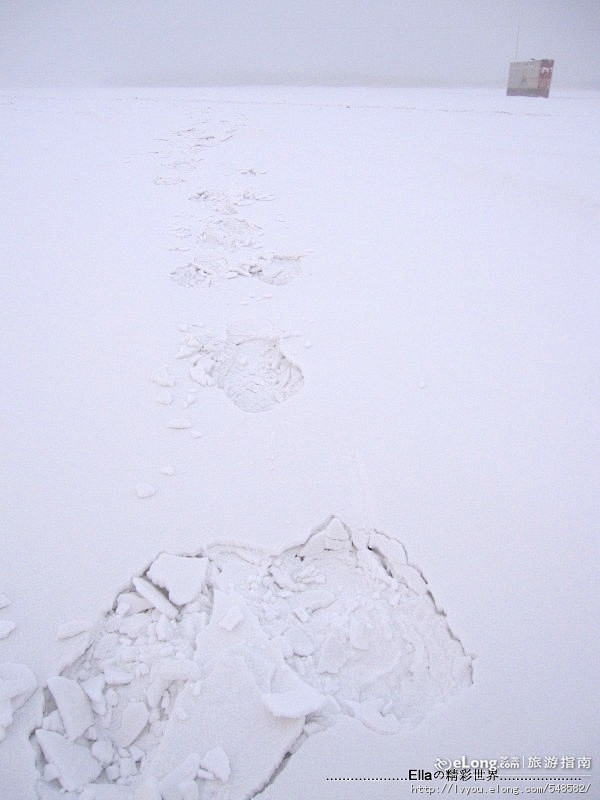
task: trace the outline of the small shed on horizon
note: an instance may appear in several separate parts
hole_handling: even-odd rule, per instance
[[[548,98],[554,63],[553,59],[532,60],[527,61],[510,63],[507,90],[509,96],[516,95]]]

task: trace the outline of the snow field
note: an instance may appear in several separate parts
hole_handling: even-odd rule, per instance
[[[92,798],[185,798],[249,792],[266,782],[265,797],[363,798],[364,784],[326,782],[329,775],[405,774],[406,767],[432,765],[434,757],[537,752],[590,754],[596,724],[587,696],[596,680],[588,610],[595,585],[597,377],[597,183],[589,166],[599,154],[595,99],[558,96],[546,104],[511,102],[487,92],[349,92],[341,92],[233,90],[187,97],[150,92],[134,97],[13,97],[1,108],[7,128],[4,182],[19,214],[2,219],[7,265],[7,443],[2,472],[9,502],[0,586],[15,602],[0,610],[1,712],[0,785],[11,800],[66,791]],[[310,556],[323,582],[310,587],[287,561],[290,545],[334,509],[351,544],[333,535]],[[420,594],[418,574],[386,564],[375,530],[396,531],[425,572],[463,643],[454,645],[441,608]],[[240,731],[264,730],[270,758],[240,759],[232,723],[243,704]],[[144,648],[150,673],[163,658],[169,669],[149,703],[149,678],[132,668]],[[468,693],[453,693],[471,678],[463,647],[478,654],[475,682]],[[404,787],[380,784],[377,797],[399,797]],[[122,586],[116,605],[95,627],[88,622],[113,604],[116,586]],[[359,607],[336,588],[343,579],[359,598]],[[99,637],[113,643],[106,653],[93,650]],[[164,552],[189,555],[171,563]]]

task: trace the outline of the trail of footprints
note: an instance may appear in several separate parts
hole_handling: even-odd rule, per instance
[[[246,185],[228,190],[212,187],[203,187],[187,197],[194,209],[189,218],[175,224],[170,233],[178,242],[171,251],[190,255],[171,271],[171,277],[180,285],[187,288],[198,286],[206,288],[240,277],[254,279],[277,287],[289,283],[300,274],[302,254],[283,254],[263,246],[264,231],[256,224],[239,215],[240,209],[258,203],[274,201],[273,195],[250,184],[266,173],[249,168],[240,174]],[[217,387],[241,410],[252,413],[267,411],[297,393],[304,382],[301,368],[289,360],[281,349],[281,334],[248,330],[241,334],[230,326],[224,334],[211,334],[195,329],[184,337],[176,359],[188,359],[189,365],[184,381],[184,410],[195,403],[199,387]],[[197,173],[200,162],[198,152],[229,140],[238,130],[237,125],[223,120],[212,126],[208,116],[195,127],[179,131],[168,142],[167,151],[160,151],[164,167],[174,171],[173,175],[161,176],[157,181],[161,184],[172,185],[185,179],[180,173],[182,169]],[[173,403],[175,380],[164,367],[151,377],[161,387],[156,400],[167,406]],[[167,426],[174,429],[194,429],[191,420],[185,416],[168,418]],[[151,493],[138,492],[139,497],[149,497]]]
[[[240,277],[256,278],[267,283],[282,285],[290,282],[299,275],[302,253],[288,254],[265,249],[262,243],[264,232],[260,227],[239,215],[239,210],[257,203],[274,201],[272,193],[261,191],[251,184],[257,178],[266,173],[252,169],[241,171],[244,186],[235,186],[227,190],[220,187],[205,186],[188,197],[194,207],[190,225],[178,226],[172,230],[172,235],[186,240],[186,246],[175,248],[181,252],[192,252],[191,260],[180,264],[171,271],[171,277],[184,287],[200,286],[209,287],[224,280]],[[237,125],[223,121],[213,125],[206,119],[197,126],[180,131],[168,141],[168,150],[157,152],[163,157],[162,166],[175,174],[161,175],[154,180],[157,185],[174,185],[187,182],[184,175],[197,172],[202,159],[197,154],[207,148],[221,144],[232,138],[238,129]]]
[[[303,381],[302,370],[284,355],[280,347],[281,335],[265,329],[261,332],[238,325],[230,325],[225,337],[219,337],[206,331],[203,326],[190,326],[182,339],[175,361],[185,365],[177,370],[177,375],[166,365],[150,376],[157,387],[157,402],[167,406],[172,405],[176,397],[181,401],[185,412],[196,403],[199,391],[212,387],[220,388],[227,398],[243,411],[253,413],[265,411],[286,400],[301,389]],[[185,414],[181,417],[171,417],[167,423],[168,427],[179,429],[192,428],[192,422]]]
[[[387,735],[414,727],[431,708],[471,681],[471,662],[438,609],[420,572],[408,563],[402,545],[376,530],[351,530],[338,518],[330,518],[303,543],[274,555],[247,547],[215,544],[193,558],[162,553],[116,597],[113,610],[93,628],[78,657],[63,673],[47,682],[43,720],[32,736],[40,777],[38,792],[41,800],[62,799],[97,800],[248,800],[264,789],[306,739],[332,726],[340,715],[353,716],[374,732]]]
[[[472,680],[471,660],[439,611],[421,573],[408,563],[403,545],[375,530],[352,530],[337,518],[330,518],[302,544],[274,554],[246,547],[216,544],[194,557],[162,553],[117,596],[112,610],[88,632],[77,624],[64,626],[64,636],[80,637],[79,655],[43,689],[44,715],[31,737],[39,775],[37,794],[43,800],[251,800],[271,782],[306,739],[332,726],[340,715],[351,715],[373,731],[385,735],[412,728],[437,704]],[[200,437],[190,412],[202,392],[217,389],[245,413],[265,412],[296,394],[303,385],[303,371],[282,352],[283,334],[267,326],[261,329],[231,323],[223,335],[195,324],[180,327],[180,346],[172,361],[152,374],[158,401],[168,409],[167,427]],[[201,188],[188,198],[198,212],[173,227],[174,252],[183,258],[171,275],[182,287],[207,287],[242,276],[274,285],[287,284],[300,274],[301,254],[280,254],[263,247],[264,231],[239,215],[239,208],[274,199],[251,186],[229,191]],[[226,120],[215,123],[208,117],[159,144],[164,173],[154,183],[175,188],[197,174],[205,150],[226,142],[238,129]],[[35,689],[35,677],[24,667],[0,664],[0,739],[14,712]],[[155,487],[141,482],[135,489],[142,500],[154,496]],[[243,179],[251,181],[261,173],[245,169]],[[162,469],[165,475],[176,474],[171,465]]]

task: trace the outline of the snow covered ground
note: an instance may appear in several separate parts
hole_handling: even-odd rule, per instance
[[[593,779],[587,760],[599,756],[597,715],[598,483],[600,183],[600,95],[557,91],[547,100],[505,97],[495,90],[237,89],[0,92],[2,212],[0,223],[3,288],[3,504],[0,573],[0,786],[3,800],[80,795],[82,800],[248,798],[267,785],[264,798],[399,798],[428,783],[407,781],[409,769],[433,770],[436,760],[519,758],[522,769],[499,773]],[[557,758],[558,767],[527,769],[529,757]]]

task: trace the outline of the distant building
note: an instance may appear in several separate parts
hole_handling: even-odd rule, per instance
[[[544,59],[542,60],[531,60],[524,62],[514,62],[510,63],[507,91],[507,96],[516,95],[548,98],[554,63],[553,59]]]

